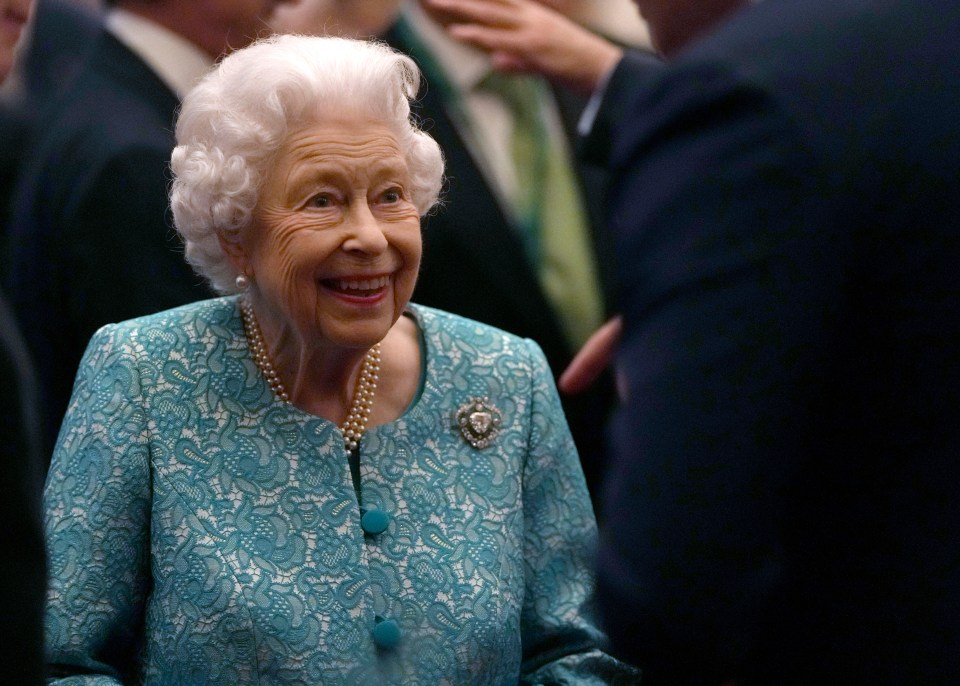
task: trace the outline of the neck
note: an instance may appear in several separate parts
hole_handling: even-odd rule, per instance
[[[129,12],[145,18],[181,36],[195,45],[215,60],[227,51],[226,37],[219,34],[200,13],[194,0],[183,2],[179,0],[120,0],[114,4]]]
[[[257,308],[248,295],[242,307],[247,307],[245,326],[252,345],[258,340],[266,358],[258,363],[269,382],[270,368],[276,375],[278,383],[271,382],[275,393],[283,399],[308,413],[320,416],[340,425],[346,419],[354,399],[362,368],[371,348],[337,348],[312,346],[293,326],[279,318],[269,316],[269,309]]]

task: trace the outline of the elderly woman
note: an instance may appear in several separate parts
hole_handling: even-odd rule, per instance
[[[437,201],[443,166],[438,146],[411,123],[409,101],[420,79],[413,62],[383,46],[342,39],[285,36],[260,42],[225,59],[184,101],[177,127],[172,208],[190,263],[226,296],[101,329],[87,348],[45,492],[52,576],[47,625],[53,674],[101,684],[437,684],[600,683],[636,675],[598,650],[599,633],[583,611],[593,585],[589,558],[596,530],[581,471],[543,356],[536,345],[483,325],[409,303],[421,257],[419,218]]]

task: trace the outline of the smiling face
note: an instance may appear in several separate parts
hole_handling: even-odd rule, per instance
[[[238,268],[252,277],[257,312],[264,330],[295,330],[299,339],[321,347],[365,348],[382,339],[402,313],[414,290],[421,257],[420,217],[409,197],[409,173],[399,145],[388,127],[360,119],[329,121],[297,130],[289,135],[268,172],[251,225],[241,233],[240,243],[226,247]]]

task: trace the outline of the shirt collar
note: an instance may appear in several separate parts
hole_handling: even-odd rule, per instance
[[[213,59],[197,46],[178,34],[144,17],[120,8],[111,8],[105,19],[107,30],[143,60],[180,99],[209,71],[213,64]]]
[[[429,17],[420,7],[418,2],[409,2],[404,4],[403,12],[407,20],[448,78],[452,86],[462,93],[468,93],[478,85],[482,79],[492,71],[491,61],[485,53],[473,47],[451,39],[442,26]]]

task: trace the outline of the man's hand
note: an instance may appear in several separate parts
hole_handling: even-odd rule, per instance
[[[588,388],[610,364],[616,353],[622,331],[622,318],[618,316],[608,321],[589,338],[559,378],[558,386],[561,391],[568,394],[576,394]],[[626,390],[617,378],[617,390],[622,400],[625,396]]]
[[[591,94],[622,58],[623,52],[619,47],[590,31],[548,6],[551,0],[423,0],[424,4],[455,20],[447,26],[448,33],[456,39],[473,45],[491,54],[494,65],[500,71],[539,74],[563,86],[587,95]]]

